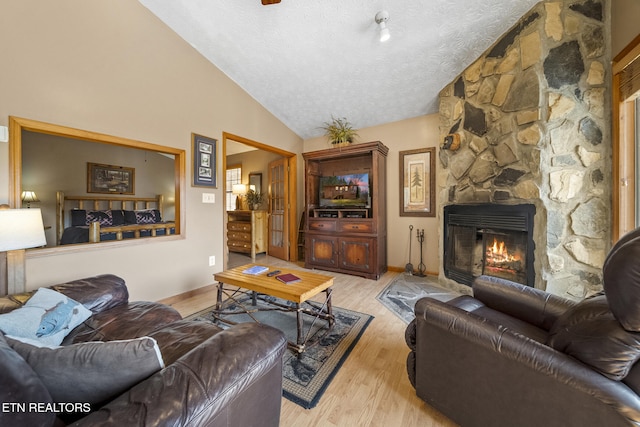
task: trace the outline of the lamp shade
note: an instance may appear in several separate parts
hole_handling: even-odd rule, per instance
[[[36,247],[46,245],[46,241],[42,217],[41,210],[37,209],[10,209],[0,210],[0,252]]]
[[[247,185],[243,184],[233,184],[232,187],[232,194],[238,195],[242,195],[246,194],[247,190]]]
[[[23,191],[21,197],[22,201],[27,203],[34,202],[38,202],[40,201],[34,191]]]

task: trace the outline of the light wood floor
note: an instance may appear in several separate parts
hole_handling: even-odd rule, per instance
[[[337,273],[323,272],[335,277],[333,291],[333,303],[337,306],[369,314],[375,317],[331,383],[315,408],[307,410],[283,398],[280,426],[323,426],[456,426],[451,421],[418,398],[408,379],[405,366],[408,349],[404,340],[405,323],[377,301],[376,297],[392,280],[399,273],[389,272],[377,281]],[[215,303],[215,291],[212,287],[204,293],[185,299],[175,300],[171,305],[185,317]],[[291,268],[302,267],[263,255],[257,258],[258,263]],[[252,262],[251,258],[233,254],[230,258],[228,268]]]

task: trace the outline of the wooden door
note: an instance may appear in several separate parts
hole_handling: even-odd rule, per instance
[[[269,171],[268,175],[269,187],[269,240],[268,251],[269,255],[285,260],[289,261],[289,214],[288,216],[289,203],[288,158],[283,158],[269,163]]]

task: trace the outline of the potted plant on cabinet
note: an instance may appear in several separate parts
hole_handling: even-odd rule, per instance
[[[250,190],[245,194],[245,199],[249,207],[249,209],[254,210],[258,209],[263,202],[264,200],[264,195],[261,193],[259,193],[254,190]]]
[[[322,128],[325,132],[325,134],[333,146],[340,146],[347,145],[353,142],[358,135],[355,130],[346,118],[336,118],[332,117],[332,122],[326,122]]]

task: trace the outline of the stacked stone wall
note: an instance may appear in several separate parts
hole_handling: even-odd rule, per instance
[[[610,240],[611,197],[610,75],[610,47],[607,20],[608,0],[540,2],[508,32],[440,93],[441,146],[439,152],[438,181],[440,206],[451,204],[482,203],[511,204],[532,203],[537,207],[534,224],[536,287],[561,295],[579,299],[601,290],[601,269]]]

